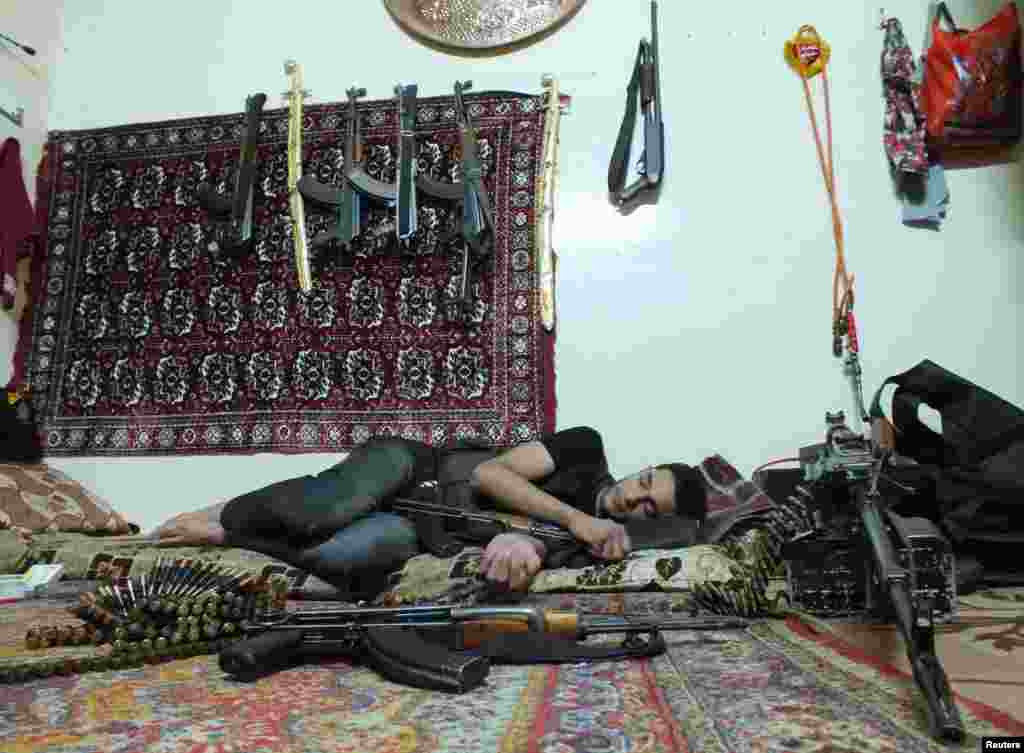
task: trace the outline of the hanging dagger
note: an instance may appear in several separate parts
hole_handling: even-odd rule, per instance
[[[539,298],[542,326],[550,333],[555,328],[555,273],[556,255],[553,248],[552,231],[558,170],[557,159],[560,119],[567,107],[563,106],[557,80],[549,75],[541,79],[546,92],[546,112],[543,141],[543,166],[538,193],[541,203],[536,229],[536,247],[538,256]]]
[[[291,89],[283,95],[289,102],[290,113],[289,122],[288,155],[288,185],[289,203],[293,225],[293,241],[295,252],[297,277],[300,289],[304,292],[308,292],[312,286],[311,272],[307,244],[303,198],[297,189],[297,183],[302,174],[302,101],[310,93],[303,88],[301,67],[295,60],[287,60],[284,65],[284,73],[290,77]]]

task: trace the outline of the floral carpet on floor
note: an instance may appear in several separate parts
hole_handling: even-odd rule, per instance
[[[423,195],[418,202],[418,232],[407,248],[393,242],[393,208],[371,203],[353,247],[312,252],[313,288],[298,290],[287,188],[288,111],[268,108],[261,116],[251,252],[238,262],[221,253],[216,241],[219,222],[198,204],[201,185],[229,195],[234,189],[244,117],[236,114],[49,134],[38,208],[44,233],[33,267],[31,310],[23,320],[17,363],[31,392],[46,455],[60,456],[208,454],[268,452],[325,452],[348,449],[374,436],[402,436],[438,445],[465,438],[508,447],[554,430],[553,336],[540,325],[534,231],[545,112],[539,95],[482,92],[465,98],[478,132],[480,159],[496,222],[494,252],[471,265],[470,312],[465,321],[450,315],[462,275],[461,211],[455,203]],[[418,171],[437,182],[459,182],[460,148],[453,96],[420,98],[416,125]],[[304,174],[332,187],[344,182],[347,104],[330,102],[304,108]],[[394,99],[359,103],[368,174],[387,183],[396,180],[398,121]],[[310,240],[338,216],[308,204],[305,220]]]
[[[927,735],[919,693],[907,674],[796,618],[760,623],[748,630],[684,631],[668,634],[669,652],[651,660],[553,666],[494,666],[484,686],[461,696],[404,688],[339,658],[289,669],[247,685],[226,678],[213,656],[201,656],[135,669],[49,677],[0,687],[0,749],[6,753],[82,753],[152,751],[160,753],[365,753],[438,753],[442,751],[563,752],[587,751],[825,753],[976,751],[980,735],[1024,735],[1024,719],[961,694],[958,701],[969,736],[961,746],[941,746]],[[30,652],[23,648],[24,633],[32,625],[75,622],[60,606],[71,598],[0,606],[0,668],[32,655],[103,650],[89,647]],[[614,612],[677,612],[685,607],[685,594],[633,594],[549,594],[530,598],[544,606]],[[1021,615],[1007,613],[1010,623]]]

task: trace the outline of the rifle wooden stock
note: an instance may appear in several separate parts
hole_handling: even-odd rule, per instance
[[[461,645],[465,648],[475,648],[499,634],[530,632],[530,625],[521,621],[502,619],[486,619],[469,621],[460,624],[457,629],[461,631]],[[554,637],[574,639],[581,637],[580,616],[577,612],[556,610],[543,610],[543,629],[545,634]]]
[[[592,635],[609,634],[639,635],[645,633],[653,634],[663,631],[692,630],[727,630],[748,628],[752,621],[746,618],[732,617],[665,617],[655,614],[599,614],[567,610],[542,610],[541,624],[545,638],[581,641]],[[531,632],[531,627],[523,623],[500,618],[472,620],[461,623],[456,627],[459,632],[457,646],[466,649],[474,649],[501,635]]]

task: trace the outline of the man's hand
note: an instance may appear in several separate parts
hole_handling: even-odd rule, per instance
[[[210,519],[206,512],[195,512],[181,514],[173,518],[151,534],[157,546],[198,546],[223,545],[225,534],[223,527],[218,523]]]
[[[481,571],[492,586],[518,591],[525,591],[536,574],[540,570],[545,552],[544,544],[530,536],[514,533],[505,533],[494,537],[488,545],[480,562]]]
[[[599,519],[581,512],[571,519],[569,527],[575,537],[588,545],[592,555],[605,560],[622,560],[631,549],[631,543],[625,528],[620,524],[614,521],[606,519]]]

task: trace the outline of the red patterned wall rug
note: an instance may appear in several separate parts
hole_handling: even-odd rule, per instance
[[[401,435],[440,446],[460,437],[511,446],[554,429],[553,337],[540,326],[533,230],[545,111],[538,96],[501,92],[466,95],[467,106],[479,130],[481,159],[497,225],[495,251],[474,286],[475,312],[471,325],[446,320],[445,311],[460,275],[461,248],[445,239],[455,207],[421,195],[417,241],[401,254],[373,239],[393,211],[373,204],[350,254],[334,250],[313,256],[314,288],[303,294],[296,283],[286,185],[288,110],[264,110],[258,147],[259,171],[254,199],[255,252],[240,263],[223,260],[211,242],[214,225],[197,201],[197,186],[205,181],[231,193],[245,119],[239,114],[50,134],[39,204],[46,231],[33,271],[33,310],[24,320],[20,347],[46,453],[52,456],[125,456],[345,450],[375,435]],[[419,169],[435,179],[452,181],[459,174],[458,137],[452,96],[419,100],[417,133]],[[341,184],[347,104],[308,105],[304,112],[304,172],[336,186]],[[367,173],[394,182],[397,159],[397,109],[393,99],[360,103]],[[307,231],[311,239],[337,217],[307,207]]]

